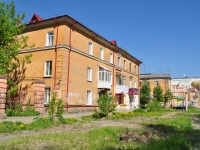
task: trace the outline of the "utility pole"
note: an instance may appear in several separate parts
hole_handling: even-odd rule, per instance
[[[186,92],[186,111],[188,111],[188,92]]]

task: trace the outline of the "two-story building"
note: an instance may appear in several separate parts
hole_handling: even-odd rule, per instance
[[[24,84],[31,84],[35,80],[41,80],[45,82],[44,105],[47,104],[51,97],[51,91],[55,88],[60,91],[59,95],[69,106],[86,107],[96,106],[98,97],[103,93],[107,92],[112,96],[116,96],[116,103],[119,107],[123,105],[128,109],[132,107],[137,107],[139,103],[138,92],[140,69],[140,65],[142,62],[126,51],[117,46],[116,40],[109,41],[76,20],[67,15],[60,16],[43,20],[42,18],[35,14],[34,14],[29,24],[27,24],[23,34],[29,36],[28,44],[30,45],[34,44],[34,47],[30,49],[24,49],[19,52],[21,56],[32,53],[31,64],[28,64],[25,76]]]
[[[150,73],[146,74],[140,74],[140,88],[144,81],[145,81],[149,84],[151,92],[151,95],[153,95],[153,89],[157,86],[159,85],[162,89],[163,90],[163,94],[165,94],[166,91],[170,89],[171,89],[171,79],[170,74],[152,74]]]

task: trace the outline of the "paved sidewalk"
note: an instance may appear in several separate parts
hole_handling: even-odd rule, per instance
[[[0,118],[0,122],[6,121],[10,121],[14,122],[19,121],[25,123],[30,123],[32,122],[34,118],[39,117],[49,116],[47,114],[45,115],[34,116],[18,117],[11,117],[3,116]],[[65,113],[63,116],[66,118],[81,118],[83,116],[87,116],[92,114],[94,112],[80,112],[78,113]]]
[[[4,121],[10,121],[15,122],[17,121],[25,123],[30,123],[32,122],[34,118],[38,117],[42,117],[46,116],[47,118],[48,114],[44,114],[46,115],[33,116],[19,117],[8,117],[5,115],[0,115],[0,123]],[[95,112],[93,111],[88,111],[86,112],[70,113],[66,113],[62,116],[65,118],[81,118],[82,116],[86,116],[91,115]],[[131,111],[133,110],[119,109],[118,108],[117,112],[126,112]]]

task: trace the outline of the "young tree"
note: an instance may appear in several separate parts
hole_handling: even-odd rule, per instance
[[[154,98],[153,99],[159,102],[163,102],[164,97],[163,96],[163,90],[162,89],[159,85],[157,86],[153,89],[153,91],[154,97],[153,95]]]
[[[148,103],[150,100],[150,88],[147,82],[148,81],[144,81],[144,83],[141,88],[140,91],[140,104],[144,105]]]
[[[164,97],[164,101],[166,105],[166,101],[167,102],[173,98],[173,95],[170,89],[168,89],[165,94]]]
[[[0,20],[1,24],[0,29],[0,74],[5,75],[7,75],[8,79],[7,94],[7,100],[9,99],[18,93],[19,87],[19,83],[25,78],[24,74],[26,70],[25,65],[26,64],[30,63],[30,60],[31,54],[27,55],[23,57],[19,57],[19,53],[21,49],[28,47],[27,42],[28,37],[23,35],[22,34],[22,33],[25,28],[25,24],[20,23],[24,19],[25,15],[25,14],[20,15],[16,14],[14,2],[13,0],[10,4],[5,4],[4,2],[0,2]]]

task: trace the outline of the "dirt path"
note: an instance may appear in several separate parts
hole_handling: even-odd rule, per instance
[[[57,133],[61,133],[80,132],[86,132],[93,129],[98,128],[109,126],[121,126],[131,128],[138,130],[147,130],[151,128],[146,126],[140,125],[140,123],[152,121],[156,118],[158,118],[159,117],[133,117],[132,119],[128,120],[121,120],[123,119],[117,120],[107,120],[105,119],[97,121],[94,121],[86,123],[79,123],[79,122],[72,125],[64,125],[64,124],[57,127],[54,127],[41,130],[37,131],[31,131],[27,130],[19,132],[10,133],[6,133],[0,134],[0,142],[14,138],[20,138],[21,136],[34,135],[44,134]],[[170,118],[178,113],[172,112],[170,113],[168,113],[160,117],[159,118]]]

